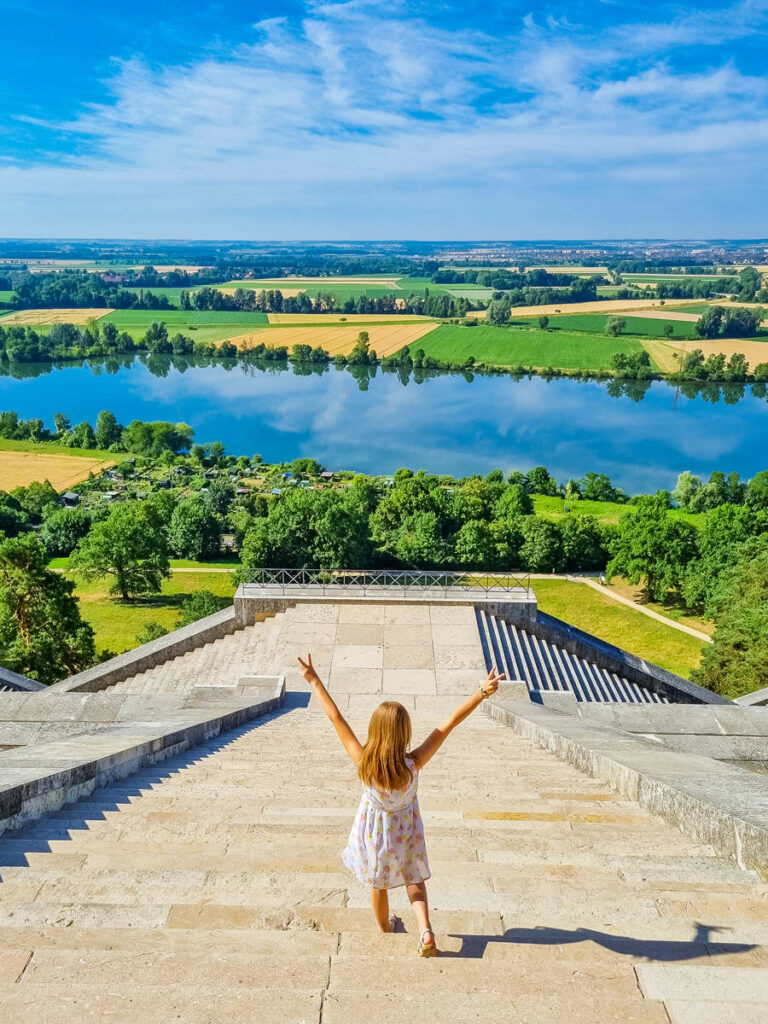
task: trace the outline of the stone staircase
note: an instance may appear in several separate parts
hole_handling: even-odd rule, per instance
[[[294,674],[286,708],[116,784],[0,840],[0,1004],[4,1021],[32,1024],[131,1021],[140,1024],[351,1024],[405,1017],[445,1024],[522,1021],[531,1024],[763,1024],[768,1017],[768,889],[757,876],[734,865],[478,712],[457,730],[422,775],[420,797],[433,876],[428,886],[441,957],[417,958],[415,926],[402,889],[392,893],[392,906],[403,922],[395,935],[376,934],[367,891],[345,873],[339,858],[357,805],[360,784],[331,727]],[[288,664],[295,644],[314,649],[338,702],[361,738],[373,707],[394,693],[411,711],[417,743],[484,671],[477,631],[471,637],[463,609],[388,610],[374,606],[294,610],[251,628],[192,653],[212,661],[193,670],[204,683],[229,679],[226,660],[271,654],[270,671]],[[152,671],[134,679],[179,686],[184,673],[161,680]]]
[[[115,693],[172,694],[186,692],[197,686],[223,685],[230,686],[236,684],[239,677],[250,674],[269,675],[267,668],[274,663],[276,648],[283,622],[284,613],[279,613],[261,621],[203,645],[111,686],[108,690]]]

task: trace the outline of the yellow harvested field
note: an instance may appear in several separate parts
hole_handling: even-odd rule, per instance
[[[484,309],[480,310],[473,310],[467,311],[466,316],[467,319],[477,319],[475,320],[487,319],[488,313],[488,309]]]
[[[77,325],[85,324],[89,319],[100,319],[115,310],[108,308],[96,308],[84,309],[30,309],[13,312],[5,316],[0,317],[0,322],[3,326],[12,325],[50,325],[60,323],[69,323]]]
[[[278,330],[266,328],[227,339],[229,343],[245,349],[263,343],[272,347],[279,345],[290,348],[298,344],[321,347],[332,356],[351,353],[360,332],[357,327],[341,325],[337,327],[321,327],[305,326],[289,327]],[[374,324],[368,330],[371,347],[379,357],[387,356],[418,340],[439,326],[435,321],[406,324]]]
[[[0,450],[0,490],[9,491],[16,486],[27,486],[33,482],[43,482],[48,480],[57,491],[63,491],[86,478],[90,472],[97,473],[114,465],[116,461],[75,456],[45,453]]]
[[[556,313],[618,312],[626,312],[659,307],[659,300],[643,299],[612,300],[608,299],[584,302],[555,304],[536,306],[527,306],[513,307],[510,312],[513,318],[522,317],[536,317],[543,314],[549,315]],[[666,299],[666,308],[679,305],[691,304],[692,299]]]
[[[303,325],[315,327],[322,327],[329,324],[351,323],[387,323],[398,324],[429,321],[433,318],[417,315],[389,314],[336,314],[268,313],[268,323],[282,325]]]
[[[721,338],[717,339],[702,339],[674,342],[669,343],[669,347],[683,354],[700,348],[706,358],[711,354],[722,353],[728,358],[735,353],[742,353],[747,359],[752,370],[759,363],[768,362],[768,342],[753,341],[735,338]]]

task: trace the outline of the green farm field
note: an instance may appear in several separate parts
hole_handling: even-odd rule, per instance
[[[198,342],[218,342],[247,333],[259,327],[269,327],[267,314],[211,311],[200,312],[176,310],[169,311],[129,310],[117,310],[103,318],[112,322],[122,331],[124,330],[136,339],[142,337],[152,322],[164,322],[170,334],[179,332],[188,335]]]
[[[482,325],[472,328],[444,324],[411,346],[411,352],[422,348],[426,355],[445,362],[463,363],[472,355],[476,361],[501,366],[555,367],[563,369],[600,370],[610,368],[611,356],[617,352],[631,354],[642,351],[643,346],[637,339],[625,337],[611,338],[601,335],[532,329],[519,329]]]
[[[696,338],[695,323],[691,321],[668,320],[633,316],[615,313],[626,321],[624,335],[636,335],[642,337],[664,337],[664,327],[669,323],[673,329],[673,337],[680,339]],[[602,334],[611,316],[602,314],[566,314],[549,317],[549,328],[557,330],[580,331]],[[524,325],[526,321],[518,317],[513,323]]]

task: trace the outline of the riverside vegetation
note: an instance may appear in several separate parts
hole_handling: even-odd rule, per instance
[[[15,412],[0,413],[0,435],[8,444],[33,438],[71,448],[110,451],[121,464],[76,486],[77,504],[63,508],[59,494],[46,481],[0,494],[0,568],[0,650],[5,665],[49,681],[91,664],[98,656],[91,631],[80,615],[71,580],[62,580],[47,564],[51,557],[65,557],[85,582],[107,581],[114,598],[127,602],[158,593],[169,575],[172,556],[201,562],[220,559],[223,550],[237,549],[243,567],[274,566],[319,568],[382,567],[549,572],[603,571],[643,587],[647,599],[714,618],[717,629],[694,678],[727,695],[767,685],[768,611],[761,567],[768,565],[768,471],[746,481],[714,472],[707,483],[685,472],[674,491],[629,497],[598,472],[561,484],[542,466],[504,476],[501,470],[463,479],[401,469],[390,479],[342,471],[328,475],[314,459],[297,459],[292,464],[265,465],[259,456],[229,455],[221,443],[196,444],[190,425],[135,421],[123,427],[110,411],[102,411],[94,425],[55,415],[53,432],[39,420],[21,420]],[[196,613],[221,606],[214,600],[197,598]],[[737,653],[748,646],[748,661]]]

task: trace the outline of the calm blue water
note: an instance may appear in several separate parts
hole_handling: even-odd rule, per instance
[[[361,387],[349,371],[323,367],[324,372],[299,375],[290,368],[277,372],[236,364],[176,368],[159,359],[150,368],[138,361],[129,366],[25,367],[26,380],[0,376],[0,409],[16,409],[23,417],[42,416],[50,427],[54,411],[94,422],[100,409],[110,408],[121,421],[159,419],[191,423],[200,442],[223,441],[231,453],[260,454],[269,461],[312,455],[329,467],[387,474],[402,466],[462,475],[495,467],[525,469],[544,463],[562,482],[591,470],[602,471],[630,491],[671,487],[682,469],[707,474],[713,469],[736,470],[745,477],[768,467],[768,401],[754,396],[748,387],[725,398],[713,392],[686,397],[663,382],[652,383],[641,400],[611,396],[605,383],[481,376],[469,381],[458,375],[443,375],[405,384],[394,374],[379,372]]]

